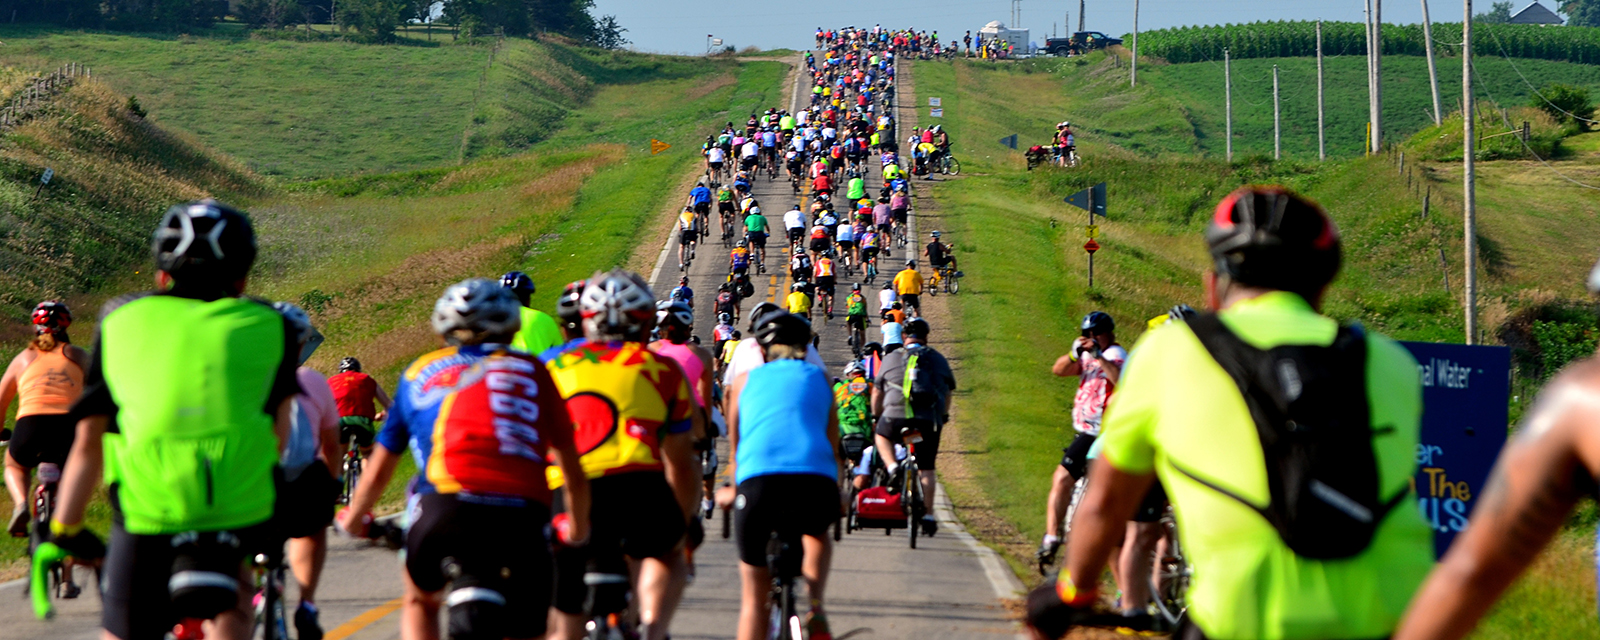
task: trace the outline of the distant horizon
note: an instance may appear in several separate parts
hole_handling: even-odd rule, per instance
[[[1021,25],[1011,24],[1011,0],[934,0],[922,6],[877,8],[846,0],[815,0],[808,12],[774,11],[728,0],[595,0],[595,15],[614,15],[625,29],[630,48],[642,52],[688,55],[706,54],[708,34],[739,50],[753,45],[764,50],[785,48],[801,50],[812,47],[815,28],[870,27],[879,23],[886,28],[937,31],[941,40],[978,30],[991,21],[1031,30],[1030,39],[1038,43],[1053,31],[1058,35],[1076,31],[1078,0],[1057,1],[1015,0],[1022,9]],[[1197,3],[1183,0],[1139,0],[1141,32],[1177,27],[1214,26],[1271,21],[1322,20],[1332,22],[1363,22],[1363,1],[1321,2],[1310,0],[1242,0]],[[1118,37],[1133,30],[1133,0],[1086,0],[1086,29]],[[1422,23],[1420,0],[1385,4],[1382,9],[1383,24],[1398,25]],[[1462,5],[1433,1],[1429,5],[1433,23],[1461,23]],[[1493,2],[1478,0],[1474,13],[1488,12]],[[1534,2],[1513,0],[1513,14]],[[1554,2],[1538,2],[1563,17]],[[1062,28],[1063,17],[1071,17],[1071,29]]]

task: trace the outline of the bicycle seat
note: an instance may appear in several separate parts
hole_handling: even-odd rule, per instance
[[[782,539],[777,532],[772,532],[767,547],[767,565],[774,579],[792,579],[801,576],[801,554],[795,552],[795,546]]]

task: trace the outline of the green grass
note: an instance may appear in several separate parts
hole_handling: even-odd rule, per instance
[[[786,65],[768,61],[704,61],[567,49],[558,64],[580,72],[571,84],[592,83],[590,91],[528,152],[450,166],[388,174],[328,178],[288,185],[288,189],[247,198],[263,246],[250,292],[272,299],[287,299],[305,304],[328,340],[309,364],[327,373],[343,355],[356,355],[391,390],[402,365],[439,344],[425,323],[433,301],[446,285],[471,276],[492,277],[516,267],[530,272],[540,287],[535,303],[548,310],[563,283],[626,262],[641,243],[654,245],[655,216],[678,197],[677,185],[698,166],[697,139],[725,121],[783,100]],[[82,296],[81,310],[110,294],[149,286],[149,274],[136,256],[107,278],[116,284]],[[0,539],[0,575],[15,571],[26,548],[9,538]],[[385,494],[385,509],[399,508],[400,481]],[[674,147],[651,156],[649,139],[669,140]],[[80,317],[79,336],[93,330],[93,317]],[[415,472],[408,457],[401,462],[400,479]],[[90,526],[105,529],[104,514],[92,516]],[[9,501],[0,498],[0,510],[9,513]],[[11,339],[3,347],[14,350],[22,345]]]
[[[1001,66],[1015,78],[1047,73],[1057,81],[1025,96],[1031,104],[1060,103],[1064,110],[1054,113],[1031,109],[1044,121],[1072,120],[1077,130],[1143,153],[1197,152],[1221,158],[1226,150],[1224,71],[1221,61],[1178,64],[1140,61],[1138,89],[1129,91],[1127,60],[1115,65],[1103,53],[1075,59],[1043,58]],[[1289,159],[1314,160],[1318,157],[1315,58],[1265,58],[1232,61],[1234,158],[1273,154],[1272,66],[1279,66],[1283,155]],[[1522,58],[1509,61],[1495,54],[1478,57],[1475,89],[1480,99],[1508,108],[1525,106],[1534,95],[1528,86],[1541,87],[1553,82],[1575,84],[1600,96],[1600,66]],[[1324,59],[1325,141],[1329,157],[1349,157],[1362,154],[1368,117],[1364,58],[1354,54]],[[1399,143],[1433,122],[1425,58],[1395,55],[1384,57],[1384,136],[1388,143]],[[1457,111],[1461,92],[1459,58],[1439,60],[1441,99],[1446,113]],[[1024,142],[1047,141],[1050,129],[1023,130]],[[1497,113],[1487,134],[1506,130]]]
[[[1118,321],[1120,342],[1132,346],[1147,319],[1182,301],[1201,307],[1201,273],[1210,266],[1200,234],[1217,199],[1243,183],[1284,183],[1322,203],[1341,227],[1346,265],[1325,301],[1327,313],[1405,340],[1460,342],[1463,337],[1460,305],[1461,235],[1458,164],[1416,165],[1401,173],[1392,154],[1319,163],[1243,158],[1233,165],[1183,149],[1184,102],[1147,88],[1112,87],[1110,64],[1093,57],[1072,71],[1085,81],[1062,90],[1059,75],[1026,71],[1024,66],[916,63],[914,74],[922,122],[927,124],[926,97],[940,96],[964,175],[932,187],[945,235],[955,246],[967,276],[960,296],[950,299],[957,326],[947,345],[961,363],[957,421],[973,480],[950,484],[955,503],[985,504],[1018,533],[1013,537],[992,540],[1025,576],[1033,545],[1042,533],[1049,474],[1070,436],[1070,408],[1076,379],[1051,377],[1049,367],[1077,335],[1076,321],[1092,309],[1106,310]],[[1582,283],[1593,258],[1595,192],[1571,186],[1534,161],[1498,161],[1479,164],[1480,318],[1490,339],[1521,310],[1556,299],[1583,300]],[[1593,636],[1593,576],[1554,568],[1588,564],[1593,550],[1592,535],[1574,530],[1495,612],[1482,637],[1507,637],[1524,622],[1558,637]],[[1010,133],[1045,135],[1062,114],[1091,131],[1079,140],[1085,164],[1074,170],[1044,168],[1027,173],[1021,154],[996,142]],[[1108,183],[1109,217],[1101,221],[1094,288],[1087,287],[1083,231],[1087,213],[1062,203],[1062,197],[1102,181]],[[1576,152],[1557,168],[1578,180],[1600,184],[1600,158]],[[1574,149],[1600,148],[1587,134],[1572,140]],[[1433,210],[1422,217],[1422,195],[1431,188]]]

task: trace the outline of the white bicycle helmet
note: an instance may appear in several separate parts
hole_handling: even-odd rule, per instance
[[[452,345],[475,344],[490,336],[508,338],[520,329],[520,304],[513,292],[496,282],[483,278],[472,278],[448,287],[436,302],[431,321],[434,331],[445,338]]]
[[[670,321],[687,328],[692,328],[694,323],[693,311],[689,307],[686,302],[678,299],[659,301],[656,306],[656,325],[666,325]]]
[[[637,274],[619,269],[603,273],[597,272],[590,278],[579,302],[586,334],[592,340],[643,340],[654,326],[655,298],[647,283]]]
[[[273,309],[280,313],[294,330],[294,339],[297,344],[302,344],[311,338],[314,332],[309,315],[300,307],[290,302],[282,301],[272,304]]]

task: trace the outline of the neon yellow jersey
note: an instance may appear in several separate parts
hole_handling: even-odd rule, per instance
[[[514,337],[510,346],[525,353],[538,354],[552,347],[561,344],[564,340],[558,324],[552,316],[540,310],[525,308],[520,309],[521,327]]]
[[[1412,493],[1387,515],[1369,547],[1354,558],[1332,561],[1309,560],[1295,555],[1266,520],[1255,511],[1175,470],[1175,465],[1264,507],[1270,502],[1264,458],[1254,422],[1236,384],[1213,359],[1185,323],[1172,322],[1148,332],[1137,342],[1104,416],[1101,457],[1123,472],[1157,474],[1176,510],[1179,534],[1194,575],[1188,598],[1190,616],[1209,638],[1288,640],[1319,638],[1373,638],[1390,636],[1433,562],[1432,539]],[[1381,495],[1392,495],[1412,480],[1420,428],[1421,393],[1415,360],[1393,340],[1368,333],[1367,383],[1373,428],[1392,428],[1373,437]],[[1331,345],[1338,323],[1316,313],[1299,295],[1274,292],[1237,304],[1220,314],[1221,320],[1245,342],[1261,349],[1287,344]]]
[[[789,313],[804,315],[810,312],[812,305],[812,301],[810,297],[803,292],[797,291],[790,293],[787,299]]]

